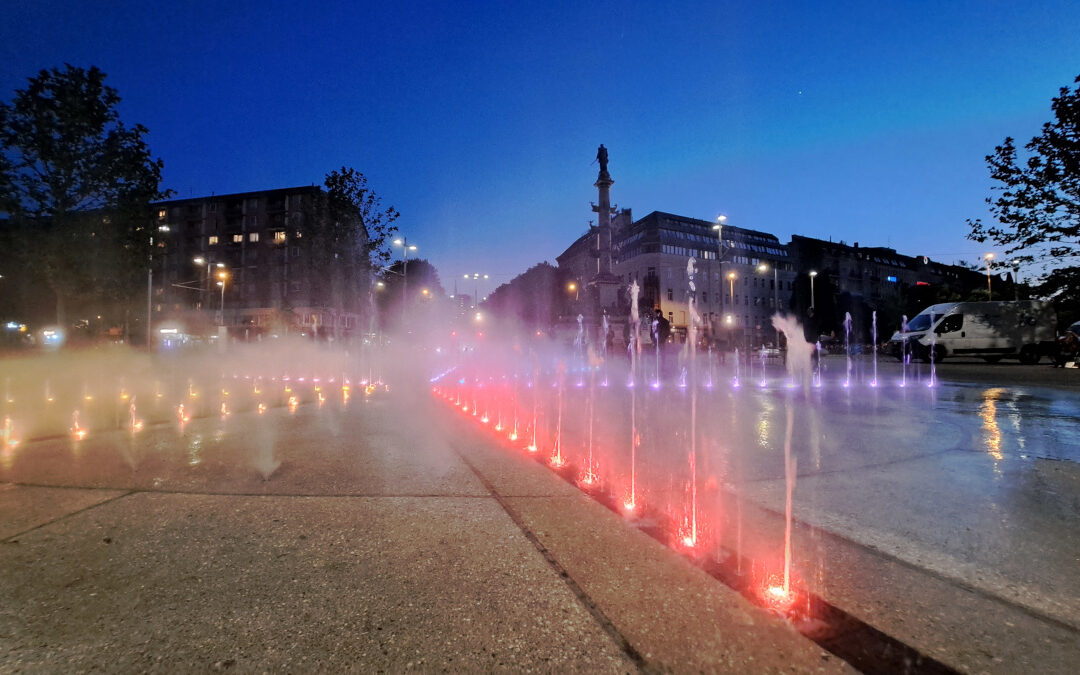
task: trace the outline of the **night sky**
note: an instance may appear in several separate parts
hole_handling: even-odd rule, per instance
[[[347,164],[365,173],[386,204],[401,210],[400,228],[438,268],[448,289],[465,272],[488,272],[493,286],[560,252],[587,228],[597,169],[593,162],[598,143],[609,147],[614,202],[642,217],[654,209],[708,219],[725,212],[729,224],[770,231],[786,242],[791,233],[892,247],[945,262],[975,259],[990,248],[965,240],[967,217],[985,217],[990,183],[983,158],[1008,134],[1026,142],[1050,116],[1049,101],[1080,72],[1080,2],[771,2],[639,3],[528,3],[296,2],[5,2],[0,24],[0,97],[6,99],[41,67],[98,65],[123,98],[122,119],[149,127],[152,152],[165,161],[165,186],[186,197],[321,183],[325,172]]]

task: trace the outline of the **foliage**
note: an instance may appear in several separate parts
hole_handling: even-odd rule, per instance
[[[406,313],[417,316],[419,311],[427,312],[439,305],[445,300],[446,294],[441,282],[437,268],[426,259],[418,258],[408,260],[407,266],[400,260],[385,268],[380,276],[381,286],[377,295],[379,307],[382,314],[382,327],[396,326],[403,315],[402,302],[407,302]]]
[[[304,236],[301,241],[306,253],[305,259],[311,267],[311,276],[322,287],[313,289],[313,297],[324,298],[328,308],[337,312],[368,312],[372,272],[389,259],[387,240],[397,228],[391,224],[400,216],[392,206],[383,210],[380,198],[369,188],[365,175],[351,168],[343,167],[327,174],[324,181],[324,189],[313,202],[304,209]]]
[[[140,288],[136,278],[145,273],[150,254],[149,202],[169,196],[159,188],[163,162],[152,158],[144,137],[148,130],[139,124],[129,128],[118,119],[119,94],[105,83],[105,74],[95,67],[86,70],[68,65],[61,69],[42,70],[24,89],[16,90],[11,103],[0,103],[0,210],[8,214],[16,229],[16,252],[27,274],[36,274],[56,296],[58,322],[65,322],[64,309],[66,301],[94,297],[122,298]]]
[[[350,167],[343,167],[326,175],[324,183],[326,191],[326,217],[324,223],[342,243],[358,243],[365,258],[375,267],[380,267],[389,262],[391,255],[387,242],[398,229],[392,224],[400,215],[392,206],[382,210],[381,199],[368,186],[366,176]]]
[[[992,178],[999,183],[993,187],[998,197],[986,200],[998,223],[987,225],[978,220],[968,222],[971,228],[968,238],[980,242],[991,241],[1005,249],[1005,255],[1021,263],[1036,263],[1045,277],[1037,291],[1049,297],[1058,297],[1072,290],[1066,284],[1076,277],[1078,257],[1077,245],[1080,241],[1080,75],[1075,89],[1061,88],[1051,105],[1054,119],[1044,124],[1041,133],[1025,145],[1025,157],[1020,157],[1013,139],[1009,137],[986,158]]]
[[[531,329],[540,328],[547,329],[554,325],[560,312],[566,308],[569,298],[565,290],[569,278],[566,272],[555,267],[545,261],[532,267],[506,284],[501,285],[490,294],[484,308],[505,319],[516,319],[524,326]]]

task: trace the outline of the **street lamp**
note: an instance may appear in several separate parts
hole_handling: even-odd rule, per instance
[[[986,253],[984,257],[986,262],[986,269],[988,289],[988,300],[992,300],[991,277],[991,263],[995,256],[995,254],[991,252],[992,253]]]
[[[407,237],[404,236],[394,240],[393,244],[402,248],[403,262],[402,276],[403,278],[403,291],[402,316],[403,324],[406,313],[407,287],[407,266],[408,252],[417,250],[416,246],[407,244]]]
[[[226,283],[230,275],[226,270],[222,269],[217,274],[218,280],[217,285],[221,287],[220,314],[220,318],[218,324],[220,326],[224,326],[224,296]],[[225,266],[219,263],[220,268]]]
[[[725,215],[717,215],[717,224],[712,226],[718,233],[718,260],[722,259],[723,254],[722,249],[722,230],[727,218]]]
[[[467,273],[463,275],[466,280],[470,279],[474,281],[474,285],[473,308],[477,308],[479,303],[478,288],[478,280],[482,279],[487,280],[490,276],[487,274],[476,273],[470,274]]]
[[[152,332],[151,328],[152,310],[153,261],[154,241],[153,234],[151,231],[150,242],[150,249],[148,261],[147,309],[147,324],[146,326],[147,348],[152,348]],[[170,227],[166,224],[162,224],[157,227],[158,232],[166,233],[170,231]],[[163,278],[165,277],[163,268]]]
[[[567,284],[567,291],[575,293],[575,302],[579,300],[579,287],[577,283],[572,281]]]
[[[779,313],[778,291],[779,287],[778,280],[778,266],[774,264],[772,267],[774,274],[774,312]],[[766,263],[761,263],[757,268],[759,272],[764,273],[768,271],[769,267]],[[776,347],[779,348],[780,344],[780,332],[779,328],[776,328]]]
[[[811,314],[815,309],[816,305],[815,304],[814,279],[818,273],[812,269],[809,273],[811,289]]]
[[[1013,269],[1014,300],[1019,302],[1019,271],[1020,261],[1015,259],[1010,262]]]
[[[200,292],[204,295],[200,302],[200,306],[203,312],[205,312],[209,303],[206,297],[210,291],[210,283],[212,275],[212,269],[216,267],[220,270],[225,269],[225,264],[220,262],[215,264],[211,263],[208,259],[201,256],[197,256],[191,261],[196,265],[201,267],[205,266],[206,270],[204,279],[199,282],[200,288]]]

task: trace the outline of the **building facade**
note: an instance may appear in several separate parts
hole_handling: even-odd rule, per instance
[[[311,186],[300,187],[166,201],[154,204],[155,256],[151,310],[154,325],[180,323],[183,330],[196,334],[211,334],[216,326],[225,326],[231,336],[248,340],[272,331],[298,331],[349,337],[360,325],[358,312],[342,311],[331,303],[317,265],[311,260],[303,239],[309,228],[308,220],[322,188]]]

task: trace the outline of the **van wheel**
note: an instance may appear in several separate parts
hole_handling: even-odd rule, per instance
[[[932,360],[939,363],[947,356],[946,348],[942,345],[938,344],[933,347],[933,359],[931,359],[931,347],[923,347],[918,354],[918,358],[924,363],[928,363]]]
[[[1041,358],[1038,346],[1033,344],[1027,344],[1022,347],[1019,354],[1019,362],[1026,365],[1033,365],[1038,363]]]
[[[996,364],[1002,360],[1002,356],[986,356],[982,357],[985,362],[992,364]]]

